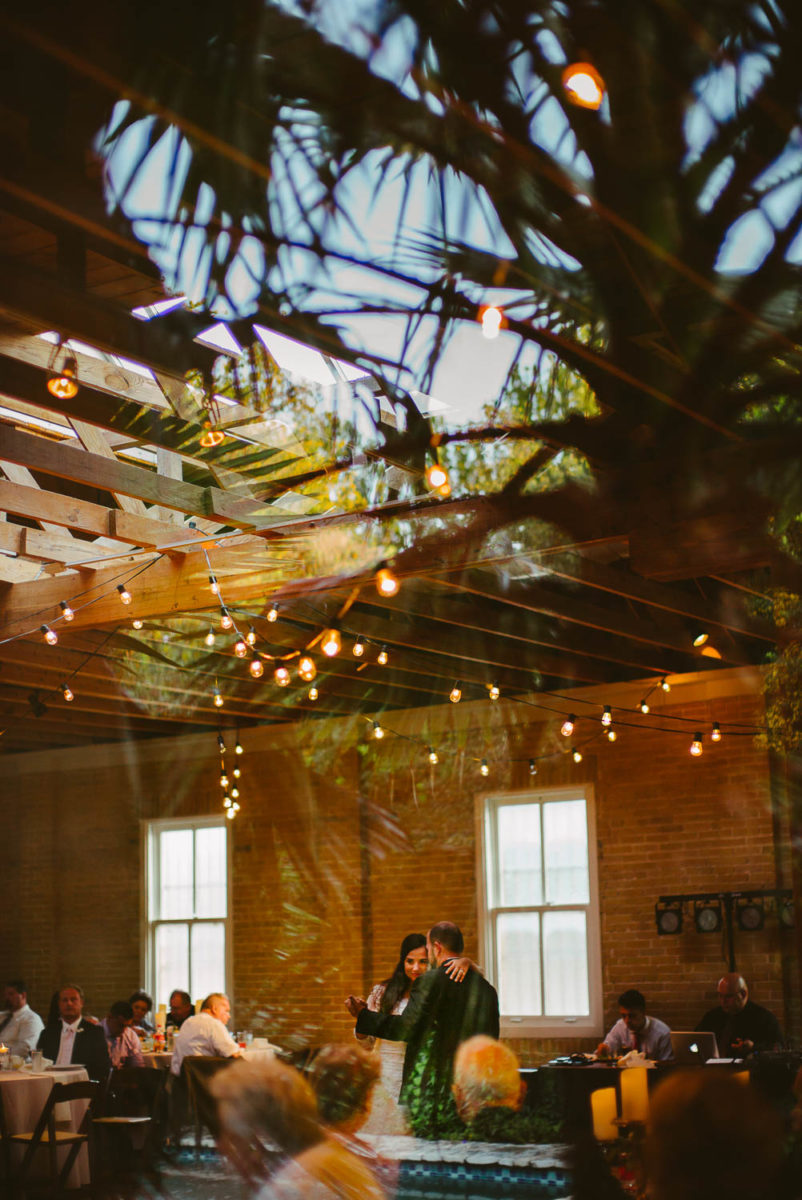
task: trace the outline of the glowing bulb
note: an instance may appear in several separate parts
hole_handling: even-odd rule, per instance
[[[487,777],[489,774],[489,767],[486,758],[482,758],[480,766],[480,773],[483,777]]]
[[[385,731],[377,721],[373,721],[373,735],[376,740],[381,740],[385,735]]]
[[[67,601],[60,601],[60,607],[62,611],[63,619],[68,622],[72,621],[75,615],[73,610]]]
[[[228,787],[229,781],[227,775],[223,772],[220,777],[220,786],[225,789]]]
[[[708,641],[709,635],[705,630],[697,630],[693,636],[692,643],[694,647],[699,647],[704,646],[707,641]]]
[[[236,800],[240,795],[238,787],[234,787],[231,791],[231,795],[232,799]],[[234,807],[237,808],[236,804]]]
[[[387,664],[388,660],[388,653],[386,645],[382,645],[381,649],[377,657],[378,664],[383,666]]]
[[[254,656],[249,665],[249,671],[253,678],[259,678],[263,675],[264,667],[262,660],[258,656]]]
[[[668,693],[671,689],[671,685],[665,677],[660,681],[660,686],[663,692]]]
[[[210,625],[209,631],[205,637],[205,643],[207,647],[213,647],[215,643],[215,635],[214,631]]]
[[[437,753],[431,745],[428,749],[428,759],[431,765],[435,765],[439,762],[439,758]]]
[[[358,636],[354,643],[352,651],[354,657],[360,658],[364,655],[365,647],[364,642],[361,636]]]
[[[256,644],[257,636],[253,626],[250,626],[249,630],[246,636],[246,640],[248,644],[252,647]]]
[[[319,691],[317,687],[313,685],[308,692],[308,699],[313,702],[317,700],[319,696]]]
[[[649,713],[650,707],[645,699],[640,702],[639,707],[641,713],[645,715]]]
[[[61,683],[61,688],[62,694],[65,701],[70,702],[74,700],[74,694],[73,692],[67,683]]]
[[[612,715],[610,706],[605,706],[601,719],[601,723],[603,726],[608,727],[612,724]]]
[[[218,733],[217,737],[217,741],[218,747],[222,756],[225,752],[226,749],[222,734],[223,733]]]
[[[714,742],[718,742],[722,739],[722,735],[719,722],[713,722],[712,725],[711,740]]]
[[[129,605],[132,600],[132,595],[127,589],[125,585],[121,584],[116,586],[119,594],[121,602],[125,605]]]
[[[605,85],[599,73],[591,64],[584,62],[569,64],[562,73],[562,82],[569,101],[577,106],[593,110],[599,110],[604,97]]]
[[[72,399],[79,390],[77,380],[77,362],[74,356],[66,356],[61,371],[50,378],[46,385],[49,392],[57,399]]]
[[[230,630],[233,626],[234,622],[230,614],[225,606],[221,606],[220,613],[220,625],[223,630]]]
[[[42,633],[46,643],[52,646],[56,645],[58,641],[58,636],[56,632],[44,623],[40,628],[40,632]]]
[[[141,630],[144,624],[143,620],[139,618],[135,618],[132,622],[133,628],[137,630]]]
[[[229,796],[225,795],[223,801],[223,805],[226,810],[231,807],[232,802]]]
[[[503,313],[498,307],[492,306],[483,306],[479,311],[479,318],[481,323],[483,336],[489,340],[493,340],[498,337],[503,321]]]
[[[311,682],[315,677],[317,673],[315,663],[311,657],[304,655],[299,659],[298,666],[298,673],[301,679],[307,682]]]
[[[240,636],[234,644],[234,653],[239,658],[244,658],[248,652],[248,644],[245,639]]]
[[[500,689],[497,683],[495,681],[491,686],[490,684],[488,691],[490,700],[494,701],[498,699],[500,695]]]
[[[223,706],[224,700],[219,688],[215,687],[213,695],[213,702],[215,706],[219,708]]]
[[[240,811],[240,807],[239,803],[235,801],[232,805],[232,808],[235,813]]]
[[[395,596],[398,592],[400,587],[400,583],[397,576],[387,567],[383,567],[377,573],[375,577],[375,582],[378,593],[382,596],[387,597]]]
[[[199,440],[202,448],[213,448],[219,445],[224,441],[225,435],[221,430],[214,429],[208,420],[204,424],[204,432]]]
[[[703,752],[702,737],[702,733],[698,732],[694,734],[694,738],[690,747],[690,754],[695,757],[701,756]]]
[[[278,617],[278,605],[272,604],[266,615],[267,620],[272,623],[276,621]]]
[[[445,468],[440,463],[434,463],[428,467],[425,474],[426,484],[431,491],[435,491],[444,496],[449,495],[451,490],[449,475]]]
[[[341,635],[337,629],[331,628],[324,633],[321,643],[321,651],[328,657],[334,657],[339,654],[341,647]]]
[[[530,758],[528,765],[529,775],[533,776],[537,774],[537,767],[534,759]]]
[[[461,683],[458,679],[455,683],[450,693],[449,698],[451,702],[455,704],[459,702],[462,696]]]
[[[235,779],[239,779],[242,773],[240,766],[235,766],[232,772],[232,774]]]
[[[617,741],[617,733],[615,729],[609,728],[606,734],[607,739],[610,743]]]
[[[566,737],[570,737],[574,730],[575,726],[575,718],[574,714],[570,714],[566,719],[561,726],[561,734]]]
[[[239,755],[243,755],[243,748],[240,741],[237,736],[237,741],[234,750],[235,754]]]
[[[235,812],[232,807],[227,807],[226,812],[226,818],[229,820],[233,820],[236,816]]]
[[[291,680],[290,671],[283,665],[276,668],[274,672],[274,682],[280,687],[285,687],[289,685]]]
[[[216,596],[220,596],[220,589],[219,584],[214,574],[209,573],[209,584],[211,592]]]
[[[583,757],[579,749],[575,748],[572,752],[573,761],[578,764],[582,761]]]

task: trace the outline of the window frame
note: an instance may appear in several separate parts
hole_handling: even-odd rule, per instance
[[[233,1011],[234,1006],[233,985],[233,960],[231,907],[232,899],[232,840],[229,835],[228,822],[215,815],[180,818],[157,818],[142,821],[142,845],[144,869],[142,873],[142,974],[146,982],[146,989],[154,999],[154,1009],[160,1004],[169,1002],[169,996],[157,997],[155,989],[155,931],[161,925],[177,924],[190,926],[204,924],[223,924],[225,945],[224,958],[224,977],[221,990],[227,995]],[[224,830],[226,850],[226,917],[151,918],[151,898],[159,885],[156,849],[158,835],[163,831],[192,829],[193,833],[200,828],[220,827]],[[193,895],[195,890],[194,867],[193,863]],[[193,1003],[204,998],[192,996]],[[182,987],[180,982],[172,986]],[[185,986],[191,987],[188,979]]]
[[[594,788],[588,783],[581,784],[477,794],[475,816],[476,826],[478,917],[485,973],[494,986],[498,986],[498,969],[495,932],[497,914],[507,912],[582,911],[586,912],[589,1013],[567,1016],[501,1015],[500,1031],[501,1037],[576,1038],[598,1037],[603,1034],[603,1004],[598,869]],[[519,906],[492,906],[490,902],[491,882],[497,882],[499,865],[497,855],[495,813],[499,807],[511,804],[541,804],[571,798],[583,798],[586,805],[588,853],[589,900],[587,904],[550,904]],[[489,874],[492,867],[495,879]]]

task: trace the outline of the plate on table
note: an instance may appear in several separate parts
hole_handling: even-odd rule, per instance
[[[65,1065],[52,1065],[44,1069],[50,1072],[70,1071],[83,1068],[84,1064],[76,1063]]]

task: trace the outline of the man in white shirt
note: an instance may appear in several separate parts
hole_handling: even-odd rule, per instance
[[[0,1014],[0,1042],[8,1047],[11,1054],[27,1058],[35,1048],[40,1034],[44,1026],[42,1019],[27,1004],[27,985],[20,979],[7,981],[4,991],[5,1011]]]
[[[172,1075],[179,1075],[183,1059],[188,1056],[240,1057],[239,1047],[226,1028],[230,1015],[230,1005],[227,997],[220,993],[212,993],[203,1001],[200,1013],[186,1019],[175,1036],[171,1069]]]
[[[596,1050],[597,1058],[617,1058],[633,1050],[643,1053],[646,1058],[657,1061],[665,1061],[673,1058],[670,1029],[665,1023],[646,1014],[646,1000],[640,991],[634,988],[627,990],[619,996],[618,1001],[620,1018],[613,1026]]]

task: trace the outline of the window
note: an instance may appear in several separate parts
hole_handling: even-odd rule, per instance
[[[598,912],[594,832],[588,788],[560,789],[492,796],[481,799],[484,894],[485,955],[489,974],[499,991],[502,1033],[537,1036],[584,1036],[600,1033],[602,1016]]]
[[[149,823],[147,831],[147,901],[148,917],[146,974],[156,1003],[166,1003],[174,989],[188,990],[195,1001],[214,991],[227,991],[228,855],[226,822],[214,818],[189,821],[156,821]]]

